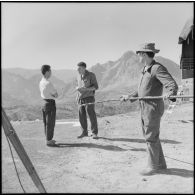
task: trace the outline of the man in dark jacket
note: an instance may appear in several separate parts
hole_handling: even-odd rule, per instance
[[[121,101],[125,101],[129,99],[127,98],[134,97],[157,96],[161,96],[163,92],[163,88],[164,86],[167,92],[165,96],[167,98],[172,95],[177,95],[178,86],[173,78],[164,66],[157,62],[153,59],[154,55],[160,51],[155,48],[155,43],[147,43],[142,45],[138,51],[136,51],[139,57],[140,62],[145,65],[142,71],[142,75],[139,83],[138,90],[134,94],[128,95],[124,95],[121,97]],[[145,138],[147,144],[148,158],[148,166],[140,173],[143,175],[151,175],[167,168],[166,162],[164,156],[159,137],[160,121],[162,116],[164,112],[164,103],[163,99],[147,99],[139,101],[141,110],[141,119],[143,134]],[[171,101],[176,101],[176,99],[171,99]]]
[[[95,90],[99,89],[98,88],[98,85],[95,74],[91,72],[86,69],[86,64],[85,62],[81,62],[77,64],[78,68],[78,70],[77,68],[79,74],[77,79],[78,83],[78,87],[76,89],[78,92],[77,101],[78,99],[79,107],[79,119],[81,126],[82,130],[82,134],[77,138],[81,138],[87,136],[88,136],[87,121],[87,117],[86,112],[87,112],[91,123],[91,127],[92,135],[93,139],[97,139],[98,130],[97,119],[95,111],[95,105],[93,104],[95,101]],[[88,103],[93,103],[91,104],[87,104]],[[86,105],[82,105],[82,104],[86,104]]]

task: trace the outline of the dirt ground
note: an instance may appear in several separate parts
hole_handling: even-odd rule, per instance
[[[94,140],[90,137],[86,137],[82,139],[76,139],[81,132],[80,127],[62,123],[56,124],[54,138],[60,147],[46,147],[42,121],[32,122],[18,122],[12,123],[16,131],[40,178],[48,193],[140,193],[194,193],[194,145],[193,126],[194,122],[193,113],[193,103],[186,103],[181,105],[177,105],[171,114],[165,112],[165,117],[161,124],[161,132],[160,137],[168,168],[166,172],[160,174],[149,176],[142,176],[138,173],[146,166],[147,159],[146,144],[141,133],[140,113],[136,112],[100,118],[98,118],[99,130],[99,140]],[[14,167],[6,138],[2,128],[2,193],[19,193],[23,192],[19,184]],[[26,170],[20,160],[15,151],[14,152],[15,160],[24,189],[27,193],[38,192]],[[62,120],[65,121],[79,121],[77,120]]]

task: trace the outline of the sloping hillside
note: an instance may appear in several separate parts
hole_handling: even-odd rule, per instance
[[[4,71],[17,75],[18,75],[26,79],[28,79],[36,75],[41,75],[41,73],[40,69],[32,69],[16,68],[6,68],[8,69],[4,69]],[[76,70],[68,69],[63,69],[55,70],[55,67],[52,66],[52,72],[53,76],[54,76],[61,80],[65,83],[71,82],[69,81],[76,76]]]
[[[42,77],[39,73],[39,75],[35,75],[27,79],[19,75],[7,72],[8,71],[3,70],[2,73],[2,100],[3,106],[8,106],[8,105],[12,106],[21,105],[22,103],[32,105],[36,104],[40,104],[41,100],[39,88],[39,83]],[[65,87],[65,83],[54,76],[51,79],[51,80],[58,91],[62,91],[62,88]],[[11,104],[11,100],[13,100],[12,105]]]

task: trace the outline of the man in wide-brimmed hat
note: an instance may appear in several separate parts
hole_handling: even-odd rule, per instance
[[[136,52],[139,58],[139,60],[144,66],[142,70],[141,80],[138,86],[138,90],[133,94],[129,95],[124,95],[121,97],[121,101],[125,101],[132,97],[158,96],[161,96],[163,92],[163,86],[167,89],[166,97],[177,94],[178,86],[173,78],[164,66],[157,62],[153,59],[155,54],[159,52],[159,50],[155,48],[155,43],[144,43]],[[167,168],[166,162],[164,156],[159,137],[160,121],[162,116],[164,112],[164,103],[163,99],[146,99],[142,100],[139,100],[141,111],[141,119],[143,134],[145,138],[147,144],[148,158],[148,163],[147,168],[140,172],[143,175],[151,175]],[[176,101],[175,99],[171,99],[171,101]]]

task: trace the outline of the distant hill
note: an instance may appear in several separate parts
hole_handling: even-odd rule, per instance
[[[2,70],[5,71],[7,73],[9,73],[20,76],[26,79],[27,79],[37,74],[40,74],[40,70],[36,69],[32,69],[18,68],[7,68]]]
[[[5,71],[16,75],[18,75],[26,79],[28,79],[32,77],[33,76],[37,75],[41,75],[41,70],[37,69],[32,69],[16,68],[9,68],[5,69],[2,70],[6,70]],[[61,80],[65,83],[71,82],[70,81],[71,79],[75,77],[77,72],[76,70],[66,69],[60,69],[58,70],[52,69],[52,75]]]
[[[2,93],[2,105],[7,107],[10,108],[16,106],[20,106],[27,105],[26,102],[18,98],[16,98],[12,96],[8,93],[4,91]]]
[[[26,105],[31,105],[40,104],[41,100],[39,88],[39,83],[42,77],[40,74],[32,76],[33,77],[28,78],[28,79],[16,74],[8,72],[4,69],[2,72],[2,102],[3,106],[7,106]],[[54,76],[50,79],[59,92],[60,91],[65,87],[65,83]]]

